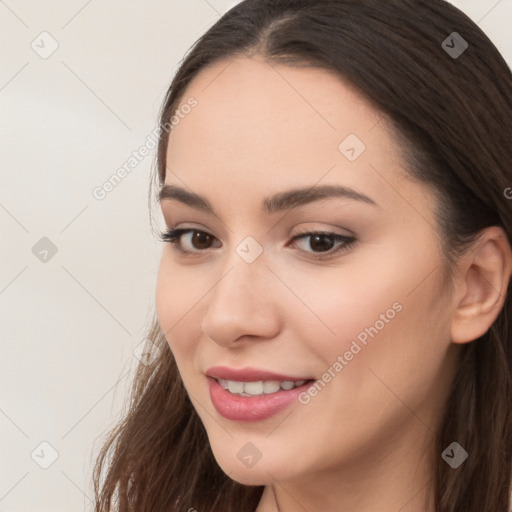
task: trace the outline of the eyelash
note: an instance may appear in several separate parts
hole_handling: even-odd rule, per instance
[[[313,259],[328,259],[334,256],[349,250],[356,241],[354,237],[343,235],[336,233],[324,231],[312,231],[308,232],[300,233],[292,237],[292,241],[309,236],[322,235],[326,235],[332,238],[334,242],[344,242],[336,249],[318,253],[306,251],[305,252],[312,255]],[[172,248],[187,257],[193,257],[201,255],[209,249],[204,250],[188,251],[183,249],[180,242],[181,236],[187,233],[202,233],[210,236],[214,238],[211,234],[205,231],[193,228],[182,228],[172,229],[172,228],[160,233],[160,240],[172,244]]]

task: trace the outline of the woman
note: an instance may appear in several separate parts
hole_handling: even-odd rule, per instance
[[[509,508],[512,467],[512,352],[510,278],[512,271],[512,211],[509,199],[512,181],[512,75],[495,46],[466,15],[442,0],[245,0],[223,16],[196,44],[185,58],[170,87],[161,112],[157,178],[159,199],[166,227],[156,293],[156,316],[147,349],[149,364],[138,367],[129,411],[107,440],[95,467],[96,511],[299,511],[506,512]]]

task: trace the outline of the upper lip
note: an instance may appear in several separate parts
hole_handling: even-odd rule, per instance
[[[301,377],[279,374],[255,368],[248,367],[237,369],[224,366],[215,366],[207,369],[205,373],[208,376],[217,379],[221,379],[239,382],[277,381],[291,381],[310,380],[310,377]]]

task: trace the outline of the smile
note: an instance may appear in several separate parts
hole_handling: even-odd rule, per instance
[[[218,379],[219,384],[221,385],[223,389],[227,390],[232,394],[245,397],[276,393],[280,390],[288,391],[301,386],[306,382],[305,380],[293,381],[286,380],[284,381],[271,380],[263,381],[247,382],[235,381],[223,379]]]
[[[314,383],[315,379],[288,375],[283,375],[253,368],[236,369],[223,366],[217,366],[208,369],[205,373],[212,405],[220,416],[228,420],[244,422],[266,420],[298,401],[298,396]]]

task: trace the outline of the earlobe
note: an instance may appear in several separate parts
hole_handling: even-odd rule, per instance
[[[472,248],[462,256],[457,266],[457,274],[455,278],[456,290],[454,297],[457,302],[453,313],[451,325],[451,340],[455,343],[466,343],[479,338],[487,332],[496,319],[504,304],[512,272],[512,251],[504,231],[498,225],[484,229]]]

